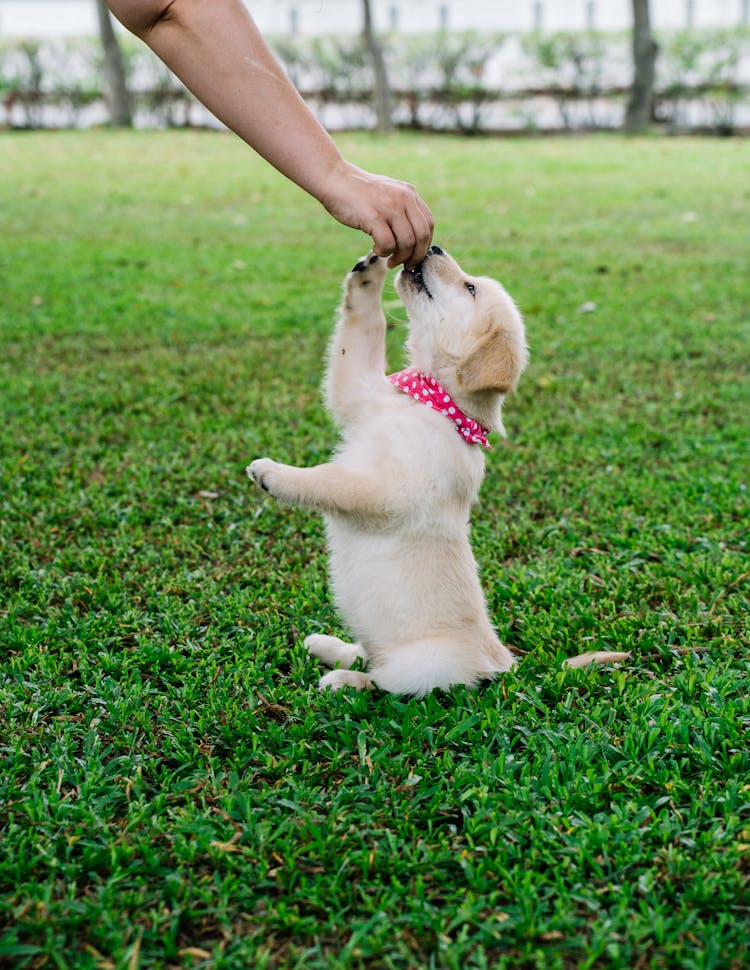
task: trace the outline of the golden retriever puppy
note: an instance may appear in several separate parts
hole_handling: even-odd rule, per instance
[[[504,288],[492,278],[468,276],[452,257],[434,245],[418,268],[400,271],[395,285],[409,315],[408,369],[390,377],[385,375],[385,321],[381,300],[386,261],[370,253],[347,275],[338,322],[330,345],[326,389],[327,405],[341,429],[342,443],[329,463],[307,468],[292,467],[261,457],[248,466],[249,478],[278,500],[317,509],[325,515],[334,603],[357,642],[316,634],[306,637],[307,650],[333,669],[320,680],[320,688],[377,687],[396,694],[421,695],[457,684],[474,685],[512,667],[515,658],[497,636],[489,617],[468,538],[469,514],[484,477],[484,448],[491,429],[503,432],[501,409],[505,396],[513,390],[528,360],[522,317]],[[364,670],[350,669],[359,660]]]

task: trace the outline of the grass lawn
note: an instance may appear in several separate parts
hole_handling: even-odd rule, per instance
[[[415,701],[378,694],[318,694],[319,667],[302,650],[305,633],[341,630],[328,596],[321,522],[311,514],[278,506],[251,487],[243,468],[253,456],[314,464],[336,441],[319,399],[323,354],[343,276],[368,246],[231,138],[214,133],[92,133],[0,134],[0,510],[0,965],[16,968],[513,968],[746,968],[750,963],[750,712],[748,684],[748,424],[750,413],[750,142],[604,138],[512,140],[347,136],[340,141],[352,161],[415,181],[437,214],[436,239],[473,271],[501,278],[525,313],[533,362],[505,411],[510,441],[495,446],[472,529],[485,589],[499,632],[525,654],[517,670],[474,692],[461,689]],[[633,660],[621,668],[564,670],[562,658],[589,649],[632,650]],[[388,285],[392,366],[398,367],[404,313]]]

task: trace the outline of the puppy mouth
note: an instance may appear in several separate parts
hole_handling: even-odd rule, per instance
[[[403,269],[402,274],[415,288],[417,292],[424,292],[430,300],[432,296],[425,282],[423,272],[424,261],[409,269]]]

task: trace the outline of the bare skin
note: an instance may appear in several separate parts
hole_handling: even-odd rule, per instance
[[[387,258],[390,268],[402,263],[409,267],[421,262],[432,240],[433,220],[429,208],[410,184],[368,172],[347,162],[287,77],[240,0],[107,0],[110,9],[125,27],[141,38],[215,115],[279,171],[320,202],[337,221],[371,235],[375,253]]]

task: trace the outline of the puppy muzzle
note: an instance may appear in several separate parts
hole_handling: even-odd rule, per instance
[[[425,292],[428,297],[432,300],[432,296],[425,282],[424,275],[425,265],[432,256],[440,256],[444,255],[444,251],[437,245],[433,245],[420,263],[410,269],[406,269],[402,270],[402,275],[416,288],[417,292]]]

